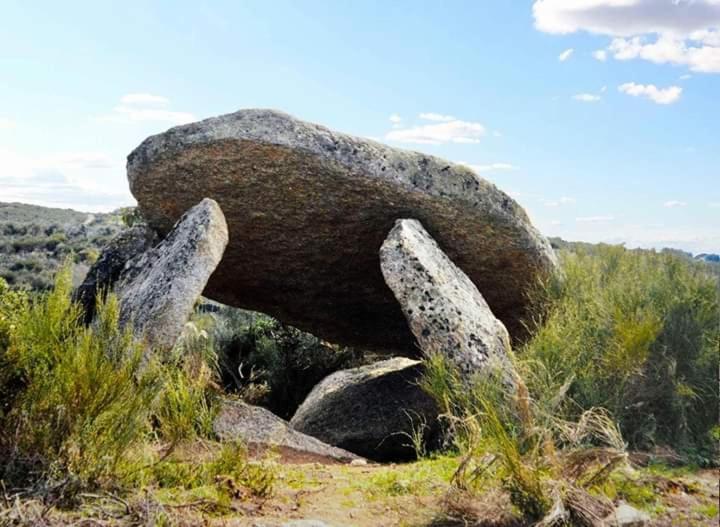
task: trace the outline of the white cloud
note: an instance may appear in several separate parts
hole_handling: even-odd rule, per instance
[[[687,80],[693,77],[689,74],[684,74],[679,77],[679,80]]]
[[[454,116],[446,115],[430,112],[428,113],[421,113],[419,116],[420,119],[433,121],[444,122],[448,122],[458,120]]]
[[[605,50],[601,49],[593,52],[592,55],[595,59],[599,61],[604,62],[607,60],[607,53]]]
[[[658,63],[667,63],[687,66],[694,71],[719,73],[720,66],[720,1],[716,0],[536,0],[532,7],[536,28],[541,31],[556,34],[566,34],[582,31],[615,37],[607,50],[618,60],[642,59]],[[599,50],[592,55],[599,60],[607,59],[607,54]]]
[[[173,111],[157,107],[168,105],[170,101],[166,97],[155,95],[139,93],[135,94],[129,94],[121,97],[119,105],[113,108],[112,114],[101,116],[100,120],[104,121],[130,123],[139,122],[162,122],[177,125],[190,123],[198,119],[192,113]]]
[[[663,205],[664,207],[669,208],[674,208],[683,207],[687,206],[687,203],[682,201],[674,200],[669,200],[671,201],[666,201]]]
[[[635,97],[642,96],[646,97],[658,104],[671,104],[679,100],[682,92],[682,88],[677,86],[672,86],[665,88],[658,88],[653,84],[646,85],[638,84],[632,82],[623,84],[618,87],[619,91]]]
[[[570,58],[570,57],[573,53],[573,48],[571,48],[564,50],[558,57],[559,62],[564,62]]]
[[[582,223],[600,223],[613,221],[615,218],[611,215],[600,215],[596,216],[577,217],[575,221]]]
[[[133,200],[127,189],[122,162],[113,162],[106,154],[99,152],[64,152],[38,156],[30,156],[6,149],[0,149],[0,185],[3,201],[16,201],[47,206],[70,207],[79,210],[108,211],[123,205],[133,204]]]
[[[597,95],[586,93],[580,93],[582,94],[577,94],[573,96],[573,99],[584,102],[595,102],[600,101],[601,97]]]
[[[16,123],[12,120],[8,118],[6,118],[0,117],[0,130],[6,129],[7,130],[12,129],[15,127]]]
[[[688,45],[687,41],[672,35],[661,35],[653,42],[647,42],[646,38],[639,36],[628,38],[614,38],[608,49],[616,60],[629,60],[638,58],[659,64],[665,64],[686,65],[693,71],[711,73],[720,73],[720,46],[709,46],[705,45],[699,46]]]
[[[576,202],[575,198],[564,196],[556,200],[549,201],[545,199],[544,204],[547,207],[552,207],[552,208],[561,206],[566,205],[574,204]]]
[[[502,137],[502,133],[499,131],[496,130],[492,132],[492,135],[495,137]]]
[[[127,105],[166,105],[170,102],[168,98],[161,96],[145,93],[135,93],[131,94],[128,94],[121,97],[120,102]]]
[[[601,93],[605,93],[607,90],[607,86],[602,86],[601,90],[600,91]]]
[[[394,124],[398,124],[402,122],[402,117],[396,113],[390,114],[389,121]]]
[[[481,123],[469,122],[458,120],[450,121],[395,130],[388,132],[385,137],[386,140],[404,143],[429,144],[458,143],[478,143],[481,137],[486,136],[486,129]]]
[[[494,163],[486,165],[466,163],[467,162],[459,162],[457,163],[469,168],[475,172],[478,173],[496,171],[510,171],[517,170],[517,167],[511,164],[507,163]]]

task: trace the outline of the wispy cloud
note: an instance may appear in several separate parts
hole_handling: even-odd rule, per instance
[[[473,164],[465,162],[459,162],[457,163],[469,168],[477,173],[500,171],[510,171],[517,170],[517,167],[511,164],[502,162],[487,164]]]
[[[575,204],[576,202],[575,198],[570,197],[566,196],[562,196],[562,197],[556,200],[544,200],[543,202],[546,207],[559,207],[565,205]]]
[[[576,222],[585,223],[600,223],[613,221],[615,218],[611,215],[599,215],[595,216],[576,217]]]
[[[398,124],[402,122],[402,117],[396,113],[394,113],[389,116],[389,121],[394,124]]]
[[[486,135],[486,128],[480,123],[457,120],[436,123],[431,124],[393,130],[387,133],[385,137],[386,140],[402,143],[431,144],[458,143],[478,143],[482,137]]]
[[[574,95],[573,94],[573,99],[583,102],[597,102],[601,100],[601,96],[588,93],[582,93]]]
[[[607,60],[607,51],[602,49],[598,50],[597,50],[592,53],[593,58],[594,58],[599,61],[604,62]]]
[[[560,62],[564,62],[570,58],[573,53],[574,49],[570,48],[563,51],[563,52],[559,54],[558,59]]]
[[[647,85],[637,84],[632,82],[622,84],[618,88],[619,91],[635,97],[645,97],[658,104],[671,104],[678,101],[683,91],[681,87],[676,86],[672,86],[665,88],[659,88],[652,84]]]
[[[683,207],[687,206],[687,203],[683,201],[674,200],[670,200],[663,203],[663,206],[667,208],[676,208]]]
[[[449,115],[445,115],[437,113],[430,112],[428,113],[421,113],[419,116],[420,119],[433,121],[446,122],[457,120],[454,116]]]
[[[709,203],[709,205],[711,208],[720,208],[720,202],[713,202]]]
[[[122,96],[120,100],[121,104],[136,105],[168,105],[170,101],[167,97],[144,93],[133,93]]]
[[[4,130],[3,129],[7,130],[15,128],[16,124],[15,121],[12,120],[8,118],[0,117],[0,130]]]
[[[137,122],[163,122],[177,125],[184,124],[197,120],[194,114],[187,112],[172,111],[164,108],[171,103],[167,97],[145,93],[134,93],[125,95],[120,98],[120,104],[114,107],[112,113],[100,117],[100,120],[106,121],[130,123]]]

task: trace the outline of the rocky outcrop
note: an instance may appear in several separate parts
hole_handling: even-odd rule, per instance
[[[361,457],[339,448],[326,444],[319,440],[302,433],[291,428],[287,422],[263,408],[247,404],[241,401],[228,399],[223,402],[220,410],[213,423],[214,434],[222,441],[240,440],[249,445],[265,447],[279,447],[321,458],[330,458],[338,461],[349,462]]]
[[[95,316],[96,299],[99,294],[103,294],[111,290],[120,277],[122,271],[128,261],[140,255],[153,246],[158,240],[157,234],[145,225],[137,225],[118,234],[102,251],[100,255],[88,272],[84,280],[75,292],[74,299],[82,306],[86,323],[90,323]]]
[[[510,341],[506,328],[494,315],[483,296],[466,274],[453,263],[417,220],[398,220],[380,249],[380,262],[383,275],[387,284],[393,292],[422,351],[426,354],[443,354],[458,368],[466,378],[493,365],[509,368]]]
[[[246,110],[178,127],[147,139],[127,157],[130,188],[150,226],[166,235],[183,212],[206,196],[217,200],[226,215],[231,239],[223,259],[207,285],[205,295],[226,304],[261,311],[332,342],[364,348],[413,355],[416,351],[414,339],[380,271],[377,251],[397,218],[418,218],[454,262],[482,292],[495,315],[503,321],[514,336],[522,334],[520,320],[526,312],[528,287],[556,266],[550,246],[532,225],[524,211],[514,200],[466,167],[420,153],[395,149],[373,141],[353,137],[270,110]]]
[[[296,412],[290,423],[294,428],[328,443],[377,461],[404,460],[413,458],[416,454],[412,444],[411,436],[416,430],[423,434],[426,445],[436,443],[439,436],[438,409],[434,401],[418,384],[423,371],[421,363],[407,358],[394,358],[357,368],[340,371],[330,375],[316,386]]]
[[[228,241],[228,232],[223,213],[217,203],[211,199],[204,199],[185,213],[162,242],[127,263],[115,288],[120,304],[120,320],[122,324],[131,323],[136,337],[144,339],[151,349],[166,350],[172,348],[178,338],[209,278],[220,261]]]

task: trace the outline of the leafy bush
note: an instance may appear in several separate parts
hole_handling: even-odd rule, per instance
[[[88,328],[81,323],[79,307],[71,301],[71,268],[68,262],[57,275],[54,289],[33,299],[23,292],[12,292],[4,282],[0,282],[0,460],[0,479],[12,485],[48,482],[72,482],[74,488],[122,483],[129,472],[137,473],[140,468],[135,458],[151,438],[158,437],[171,443],[164,447],[165,456],[182,440],[209,436],[214,413],[215,371],[207,336],[189,325],[170,361],[160,364],[133,339],[130,328],[120,329],[118,322],[119,311],[117,299],[111,295],[98,308],[96,320]]]
[[[363,356],[353,349],[333,346],[311,335],[286,325],[266,315],[226,307],[222,307],[212,315],[214,322],[209,324],[212,341],[217,352],[222,381],[226,389],[240,392],[247,401],[265,406],[281,417],[290,418],[314,386],[326,376],[338,370],[359,365]]]
[[[71,283],[71,267],[67,264],[58,275],[54,290],[35,302],[22,302],[15,313],[7,344],[0,352],[0,363],[4,414],[2,420],[0,447],[8,460],[4,467],[4,479],[22,476],[31,478],[43,475],[50,478],[63,474],[82,482],[97,482],[114,473],[123,457],[145,432],[152,401],[159,388],[154,376],[141,370],[141,350],[133,341],[130,333],[119,329],[117,300],[111,297],[100,309],[96,323],[87,328],[79,323],[79,308],[70,301]],[[10,314],[3,309],[4,318]]]
[[[536,336],[518,352],[521,367],[532,394],[555,393],[567,388],[568,399],[561,409],[565,417],[572,418],[593,407],[605,407],[619,423],[624,435],[633,447],[648,448],[657,443],[700,454],[707,460],[713,445],[710,434],[717,422],[718,394],[717,388],[720,359],[720,306],[717,278],[710,274],[706,264],[693,262],[673,254],[626,250],[620,247],[600,246],[592,249],[560,253],[564,277],[556,277],[543,284],[536,293],[549,300],[547,311],[538,315],[531,325]]]

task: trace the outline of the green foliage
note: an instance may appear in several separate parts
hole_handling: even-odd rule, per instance
[[[58,274],[54,290],[31,303],[25,302],[16,313],[7,348],[2,352],[2,388],[11,386],[12,390],[0,390],[9,400],[3,401],[2,432],[0,448],[13,454],[5,468],[5,477],[65,477],[85,483],[99,482],[113,474],[124,457],[145,433],[152,400],[159,388],[157,380],[141,370],[142,350],[133,343],[130,333],[119,328],[117,300],[112,297],[99,309],[97,322],[88,328],[79,323],[79,309],[71,300],[71,269],[67,264]]]
[[[434,397],[443,410],[449,434],[461,456],[461,462],[453,478],[454,485],[463,491],[491,490],[499,481],[511,500],[527,519],[549,525],[562,521],[572,521],[579,525],[591,525],[609,512],[606,500],[592,496],[590,491],[606,480],[625,459],[624,445],[618,429],[604,411],[594,408],[583,413],[576,422],[565,421],[545,411],[551,405],[550,401],[533,401],[520,378],[514,378],[515,387],[497,369],[470,380],[463,380],[455,368],[441,355],[429,357],[421,386]]]
[[[285,325],[268,316],[225,307],[212,315],[215,320],[209,330],[218,358],[223,385],[227,390],[239,392],[246,401],[267,407],[277,415],[289,419],[313,387],[326,376],[338,370],[359,365],[361,361],[361,354],[354,350],[330,345],[311,335]]]
[[[534,292],[548,300],[549,308],[531,324],[535,337],[518,352],[520,367],[533,394],[556,393],[565,387],[569,399],[559,409],[569,419],[592,407],[606,407],[619,423],[624,435],[634,447],[646,448],[658,443],[700,453],[711,448],[710,432],[717,421],[718,395],[717,384],[720,356],[720,306],[717,277],[708,272],[708,266],[673,254],[626,250],[620,247],[598,246],[592,249],[560,253],[563,277],[554,277]]]
[[[188,323],[169,361],[157,367],[157,374],[161,380],[163,387],[154,405],[153,414],[158,434],[164,439],[176,444],[182,440],[193,439],[197,437],[210,437],[212,433],[212,423],[216,413],[217,400],[215,384],[216,372],[216,359],[206,332],[197,328],[194,324]]]

